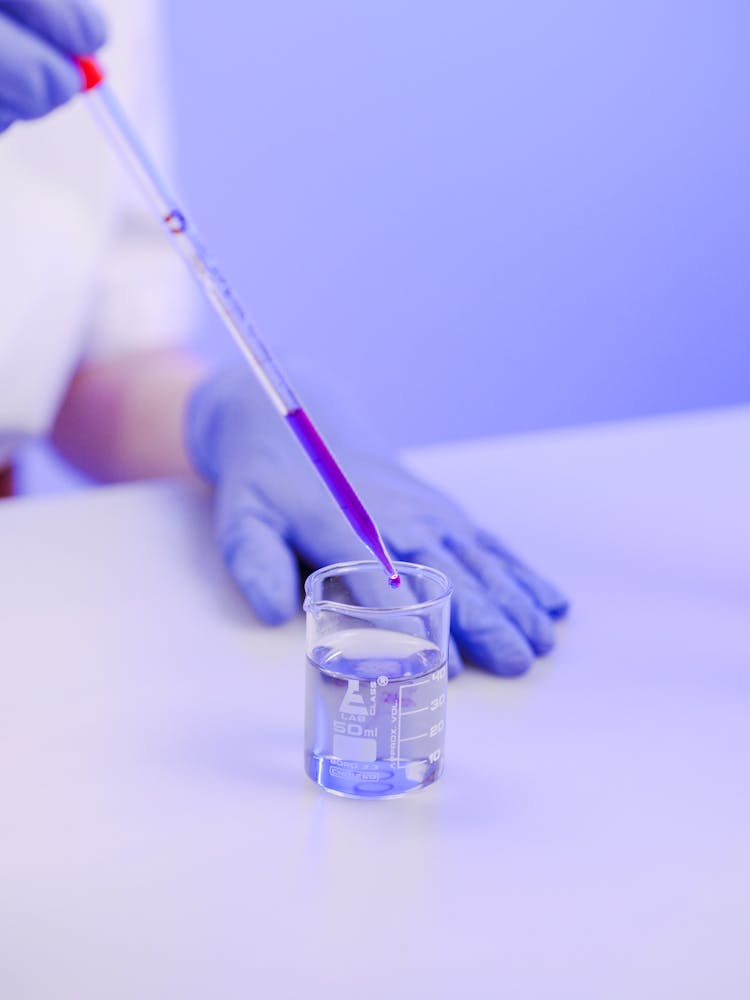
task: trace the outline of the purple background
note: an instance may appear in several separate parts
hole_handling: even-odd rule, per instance
[[[201,229],[280,357],[316,347],[338,376],[355,380],[364,406],[373,407],[401,445],[741,402],[750,399],[750,222],[749,5],[741,2],[539,3],[307,0],[239,3],[181,0],[168,6],[181,186]],[[230,353],[224,336],[206,315],[215,355]]]

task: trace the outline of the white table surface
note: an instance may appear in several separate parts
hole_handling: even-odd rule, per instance
[[[207,500],[171,483],[134,486],[0,503],[0,995],[4,1000],[281,997],[746,998],[750,989],[750,408],[426,449],[409,457],[414,468],[462,498],[471,511],[567,588],[575,604],[554,652],[521,681],[504,681],[471,670],[450,686],[446,771],[435,788],[394,802],[346,801],[319,791],[302,773],[303,631],[302,618],[277,631],[258,626],[224,575],[213,548]]]

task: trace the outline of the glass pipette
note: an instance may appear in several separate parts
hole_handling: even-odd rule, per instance
[[[358,536],[382,564],[393,586],[399,586],[399,578],[378,529],[279,368],[277,363],[259,336],[224,276],[211,260],[187,216],[159,174],[128,119],[96,60],[90,57],[79,57],[74,60],[79,67],[90,104],[98,122],[167,228],[195,276],[269,396],[313,463],[337,504]]]

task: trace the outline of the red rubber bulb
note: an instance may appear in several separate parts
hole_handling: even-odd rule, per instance
[[[81,74],[82,82],[82,91],[87,91],[93,89],[104,80],[104,72],[95,58],[90,56],[75,56],[74,60]]]

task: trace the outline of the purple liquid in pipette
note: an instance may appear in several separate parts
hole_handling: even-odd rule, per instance
[[[286,414],[286,420],[297,438],[314,464],[345,516],[358,536],[382,564],[388,574],[390,585],[397,588],[400,584],[400,579],[388,554],[375,524],[318,432],[301,406]]]

